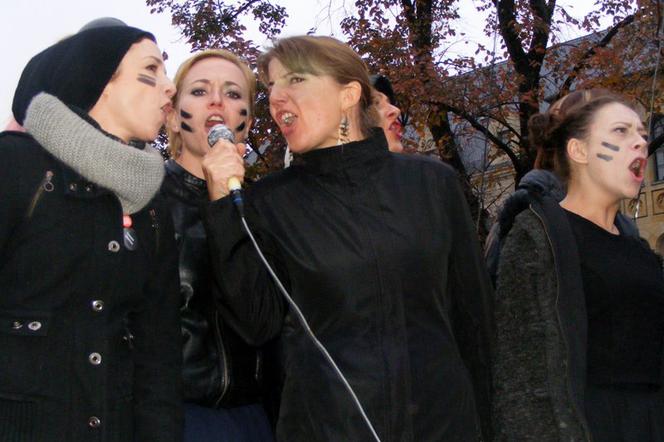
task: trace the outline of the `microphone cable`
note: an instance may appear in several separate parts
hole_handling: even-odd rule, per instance
[[[301,324],[305,330],[307,335],[329,363],[338,377],[342,382],[349,394],[376,442],[381,442],[381,441],[357,396],[349,383],[341,371],[332,357],[322,343],[318,340],[300,309],[291,297],[272,268],[263,254],[248,225],[245,218],[241,196],[237,196],[241,193],[238,190],[233,196],[233,200],[238,210],[242,224],[261,260],[279,289],[285,298]]]

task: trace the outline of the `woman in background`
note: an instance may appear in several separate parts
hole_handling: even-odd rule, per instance
[[[494,426],[498,440],[664,441],[664,403],[661,390],[664,331],[664,283],[660,261],[647,244],[618,222],[617,214],[620,201],[637,197],[645,174],[647,154],[646,131],[634,106],[624,98],[603,90],[580,90],[569,94],[549,112],[533,116],[530,123],[530,140],[546,154],[546,162],[554,165],[557,175],[566,182],[567,193],[561,202],[548,195],[533,195],[529,208],[517,216],[504,244],[498,269],[495,317],[497,338],[493,369],[495,390],[493,410]]]
[[[388,147],[391,152],[400,153],[404,148],[402,142],[403,128],[400,116],[401,112],[396,101],[396,97],[389,79],[383,75],[372,75],[370,78],[373,89],[372,98],[372,103],[376,108],[379,119],[378,121],[379,125],[383,130],[388,143]]]

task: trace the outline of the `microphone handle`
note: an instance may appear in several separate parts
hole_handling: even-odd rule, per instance
[[[236,207],[241,217],[244,218],[243,197],[242,198],[241,183],[237,177],[232,177],[228,179],[227,185],[230,191],[230,196],[233,203]]]
[[[231,192],[233,191],[237,191],[241,190],[241,185],[240,180],[236,177],[232,177],[228,179],[227,184],[228,188]]]

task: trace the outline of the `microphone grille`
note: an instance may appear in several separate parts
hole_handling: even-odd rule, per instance
[[[219,124],[212,127],[208,134],[208,143],[210,147],[214,146],[219,139],[223,139],[234,143],[234,135],[232,131],[226,126],[222,124]]]

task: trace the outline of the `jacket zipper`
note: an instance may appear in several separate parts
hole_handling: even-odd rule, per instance
[[[31,201],[26,217],[27,219],[31,218],[33,214],[37,204],[41,197],[44,191],[49,192],[54,191],[54,186],[52,180],[54,174],[51,170],[47,170],[44,177],[40,183]]]
[[[584,418],[578,409],[577,405],[572,392],[570,381],[569,362],[566,365],[567,375],[565,379],[571,404],[581,425],[588,442],[593,440]],[[558,329],[565,347],[567,361],[569,361],[569,345],[562,327],[562,323],[558,306],[560,294],[560,285],[557,271],[556,274],[556,312]],[[542,226],[550,248],[551,249],[554,263],[554,269],[558,268],[551,238],[545,223],[541,216],[529,204],[529,209],[539,220]]]
[[[227,354],[221,334],[221,327],[218,310],[216,311],[214,316],[215,334],[215,338],[217,342],[217,346],[220,350],[221,356],[220,366],[222,367],[221,386],[222,391],[217,400],[214,406],[219,407],[227,394],[230,384],[230,372]]]

